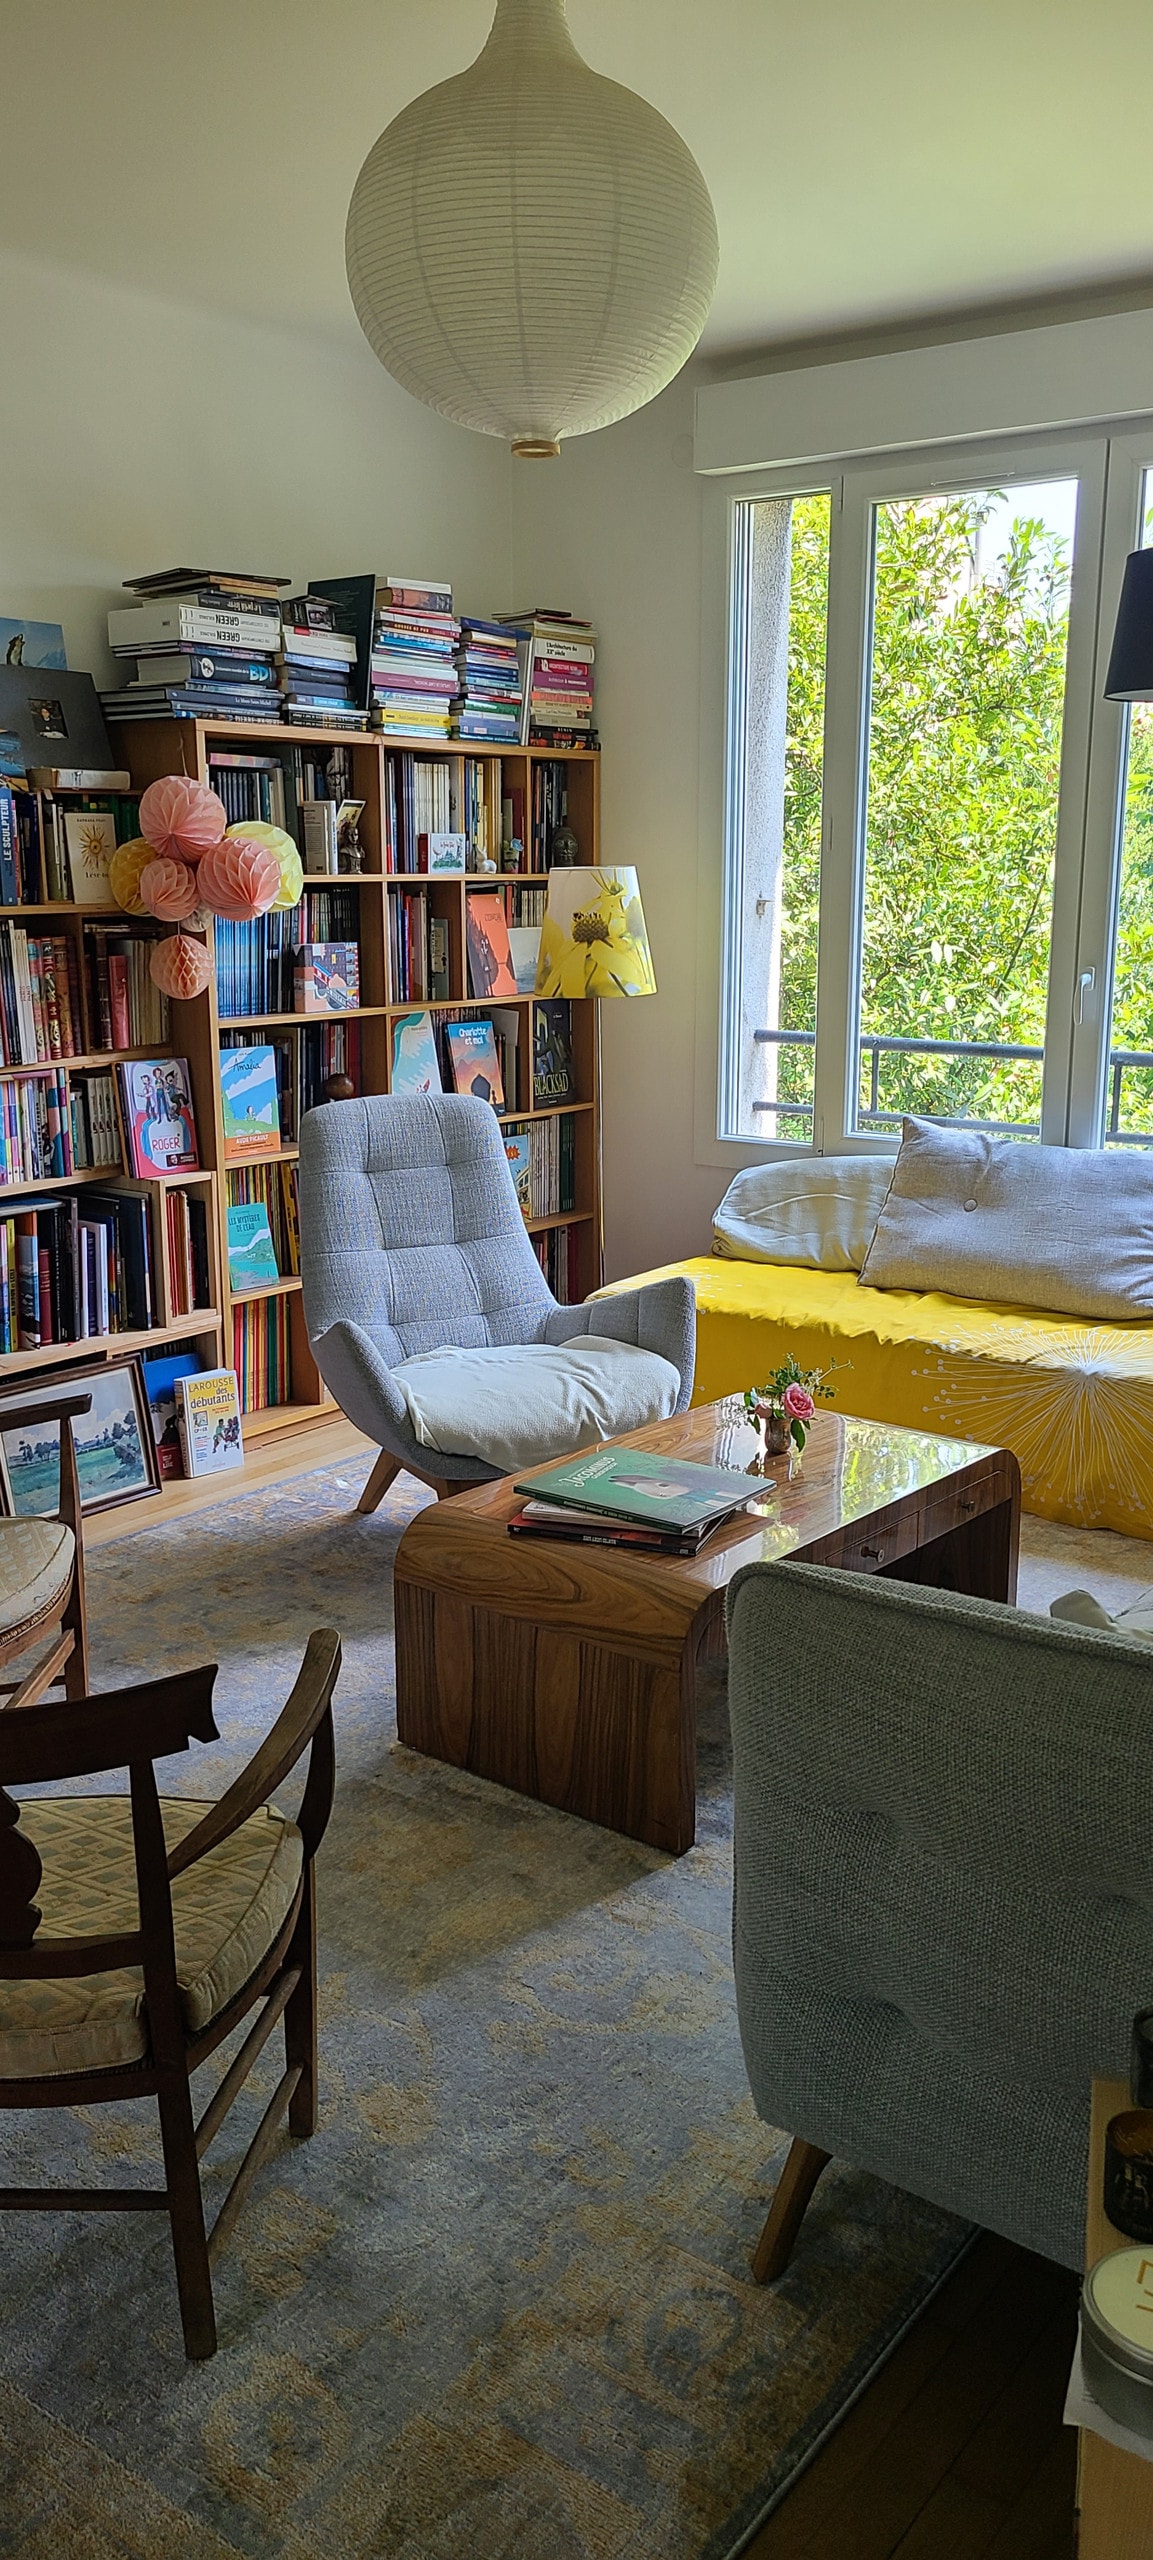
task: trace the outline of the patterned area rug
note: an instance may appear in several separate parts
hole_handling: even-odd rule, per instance
[[[216,1792],[282,1701],[310,1626],[334,1623],[346,1641],[337,1705],[339,1792],[321,1866],[322,2124],[310,2145],[284,2142],[262,2174],[216,2277],[221,2350],[207,2366],[184,2362],[165,2224],[158,2219],[5,2218],[0,2336],[0,2549],[46,2560],[316,2560],[729,2560],[937,2284],[966,2239],[962,2226],[869,2178],[835,2166],[818,2189],[791,2272],[770,2294],[751,2284],[748,2260],[785,2147],[753,2114],[737,2039],[729,1950],[730,1869],[725,1714],[719,1691],[703,1702],[699,1846],[677,1862],[400,1750],[391,1723],[390,1562],[421,1493],[400,1493],[371,1521],[349,1516],[362,1469],[318,1473],[92,1554],[89,1586],[99,1684],[219,1656],[220,1747],[172,1765],[165,1783],[192,1794]],[[6,2120],[6,2179],[149,2179],[157,2161],[153,2113],[143,2107]],[[271,2083],[271,2062],[224,2129],[208,2195],[233,2168]],[[1030,1602],[1092,1575],[1082,1552],[1037,1564]]]

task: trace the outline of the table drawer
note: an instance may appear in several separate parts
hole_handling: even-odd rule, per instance
[[[921,1516],[913,1503],[851,1523],[803,1551],[806,1560],[836,1567],[841,1570],[876,1573],[914,1551],[923,1540]]]

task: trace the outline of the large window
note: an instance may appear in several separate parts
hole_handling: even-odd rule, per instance
[[[857,1129],[895,1128],[906,1111],[1035,1134],[1040,1125],[1076,480],[889,500],[873,508],[873,562],[862,930],[859,949]]]
[[[1105,1135],[1108,1142],[1153,1145],[1153,703],[1130,705],[1126,728],[1113,977],[1111,1037]],[[1143,477],[1141,547],[1153,543],[1153,472]]]
[[[1126,550],[1153,536],[1153,440],[1097,435],[925,454],[909,465],[853,463],[813,488],[777,480],[731,496],[725,944],[719,1135],[778,1148],[892,1147],[906,1112],[1057,1143],[1153,1142],[1153,705],[1122,714],[1101,700],[1102,668]]]

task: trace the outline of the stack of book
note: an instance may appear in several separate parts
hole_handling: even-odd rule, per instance
[[[453,703],[453,733],[460,739],[517,744],[522,740],[527,645],[501,624],[463,618],[460,627],[460,640],[455,653],[460,688]]]
[[[284,718],[289,724],[364,729],[368,717],[356,698],[355,680],[357,651],[355,638],[339,627],[339,609],[332,600],[308,594],[291,599],[282,607],[282,645],[276,668],[283,691]]]
[[[545,607],[499,617],[500,623],[526,634],[531,642],[527,677],[529,737],[567,747],[593,744],[593,691],[595,636],[592,626],[564,610]]]
[[[510,1535],[570,1538],[579,1542],[617,1544],[690,1557],[716,1530],[739,1515],[749,1502],[771,1489],[771,1481],[618,1444],[551,1466],[515,1483],[515,1491],[526,1498],[522,1509],[508,1520]]]
[[[371,675],[372,724],[386,734],[432,739],[450,735],[452,706],[460,688],[455,656],[462,628],[453,613],[451,588],[447,582],[389,578],[377,588]]]
[[[108,722],[197,717],[263,722],[279,720],[282,703],[275,661],[281,645],[280,591],[290,581],[240,572],[176,569],[124,582],[138,600],[133,607],[109,612],[109,645],[117,659],[136,661],[136,674],[121,690],[101,695]]]

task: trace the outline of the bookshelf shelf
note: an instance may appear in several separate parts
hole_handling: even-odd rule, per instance
[[[252,1303],[291,1295],[301,1291],[302,1283],[299,1275],[289,1275],[277,1281],[241,1289],[231,1289],[230,1294],[233,1305]]]
[[[219,1334],[223,1320],[218,1310],[201,1308],[174,1321],[141,1330],[121,1332],[48,1345],[36,1350],[0,1355],[0,1377],[11,1378],[49,1366],[65,1364],[99,1366],[106,1357],[114,1359],[137,1353],[148,1356],[163,1344]]]
[[[467,898],[478,889],[500,896],[509,922],[536,921],[541,902],[517,893],[546,890],[548,833],[565,801],[585,862],[596,862],[599,842],[599,755],[592,749],[404,738],[334,726],[200,719],[126,723],[116,734],[134,797],[160,776],[182,772],[211,784],[215,769],[233,818],[256,817],[282,768],[285,824],[299,836],[299,809],[314,790],[363,803],[359,826],[366,868],[359,872],[305,872],[304,896],[313,902],[302,937],[358,940],[362,1002],[344,1013],[220,1010],[215,971],[203,996],[172,1006],[169,1039],[0,1070],[1,1077],[114,1072],[122,1062],[169,1055],[188,1059],[203,1171],[135,1186],[116,1168],[96,1168],[38,1183],[0,1185],[17,1213],[22,1195],[65,1193],[95,1184],[150,1193],[162,1323],[150,1329],[0,1356],[0,1377],[197,1343],[212,1365],[236,1364],[247,1394],[244,1435],[254,1441],[335,1415],[309,1346],[299,1276],[233,1291],[228,1284],[228,1207],[267,1198],[277,1255],[285,1262],[301,1112],[321,1098],[326,1078],[347,1072],[357,1092],[370,1096],[392,1090],[394,1033],[402,1015],[431,1015],[444,1061],[444,1021],[496,1014],[508,1097],[500,1124],[532,1135],[533,1179],[543,1166],[553,1187],[532,1196],[575,1200],[575,1206],[525,1223],[558,1296],[580,1299],[598,1285],[601,1276],[598,1046],[593,1002],[571,1001],[572,1098],[547,1104],[533,1101],[534,996],[475,996],[469,982]],[[428,873],[389,865],[415,856],[416,795],[424,766],[443,769],[455,826],[498,853],[511,797],[513,833],[523,834],[526,858],[513,869]],[[232,1159],[226,1155],[219,1050],[235,1046],[271,1045],[282,1081],[281,1142]],[[209,1198],[211,1308],[176,1316],[165,1195],[181,1185]],[[81,957],[95,925],[143,929],[108,907],[52,900],[0,911],[38,931],[64,935]],[[237,964],[230,991],[282,997],[292,982],[274,938],[232,926]],[[448,929],[437,998],[398,993],[410,966],[404,935],[420,935],[428,919]],[[90,1040],[98,1025],[87,1002],[79,1035]],[[400,893],[427,901],[424,913],[399,907]],[[397,944],[396,919],[411,915]],[[236,1478],[221,1479],[222,1499]]]
[[[83,1168],[65,1176],[47,1177],[39,1180],[23,1179],[0,1183],[0,1204],[7,1199],[17,1199],[23,1194],[36,1194],[69,1190],[79,1184],[99,1184],[106,1188],[124,1179],[123,1165],[117,1164],[93,1168]]]

